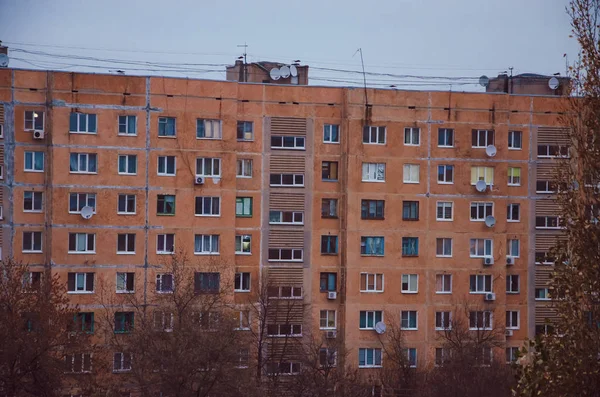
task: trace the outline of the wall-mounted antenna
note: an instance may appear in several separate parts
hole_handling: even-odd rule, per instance
[[[243,75],[242,80],[243,82],[247,82],[247,48],[248,46],[246,42],[245,41],[244,45],[237,45],[238,48],[244,48],[244,51],[242,55],[243,57],[244,62],[243,71]]]
[[[368,97],[366,80],[366,76],[363,57],[362,48],[360,48],[354,53],[353,57],[356,53],[360,53],[361,62],[363,74],[364,87],[365,99],[365,104],[366,120],[370,119],[369,110],[369,104]]]

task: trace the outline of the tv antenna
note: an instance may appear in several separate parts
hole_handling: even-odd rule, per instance
[[[369,103],[368,100],[367,89],[366,76],[364,64],[362,48],[359,48],[354,54],[353,56],[357,54],[355,53],[360,53],[361,62],[362,66],[363,76],[364,86],[365,100],[365,104],[367,107]]]
[[[248,46],[246,42],[245,41],[243,45],[237,45],[238,48],[244,48],[244,50],[243,55],[242,53],[244,63],[243,74],[243,82],[247,82],[247,50]]]

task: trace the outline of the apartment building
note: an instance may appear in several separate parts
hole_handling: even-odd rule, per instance
[[[309,310],[296,311],[289,327],[278,327],[278,331],[300,337],[308,330],[342,342],[348,348],[350,365],[365,369],[382,366],[376,323],[396,324],[404,330],[410,361],[417,367],[432,366],[441,353],[438,334],[454,316],[462,316],[471,328],[505,328],[508,353],[541,328],[548,314],[543,289],[550,267],[537,262],[550,245],[558,223],[552,216],[549,158],[561,153],[562,135],[559,123],[560,97],[477,93],[369,90],[350,88],[261,84],[187,79],[0,69],[0,161],[2,224],[0,239],[3,257],[12,256],[29,264],[33,275],[47,267],[60,276],[74,303],[90,313],[98,309],[98,286],[101,281],[114,293],[141,289],[146,297],[172,285],[159,266],[175,250],[183,250],[205,265],[217,259],[222,266],[201,276],[208,286],[219,285],[220,271],[236,281],[230,292],[238,303],[268,281],[272,298],[296,298]],[[292,358],[289,373],[298,370]],[[489,353],[504,357],[503,351]]]

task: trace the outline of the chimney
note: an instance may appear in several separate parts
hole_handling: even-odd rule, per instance
[[[2,45],[2,41],[0,41],[0,54],[4,54],[8,55],[8,47]]]

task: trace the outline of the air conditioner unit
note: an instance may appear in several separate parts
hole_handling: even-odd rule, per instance
[[[337,335],[337,331],[327,331],[326,334],[326,338],[329,339],[335,339]]]
[[[513,330],[511,330],[507,329],[506,331],[505,329],[505,336],[513,336]]]
[[[44,139],[44,131],[40,130],[34,130],[33,133],[33,139],[40,140]]]
[[[195,185],[203,185],[205,182],[205,178],[200,176],[196,176],[198,177],[195,177]]]
[[[506,264],[509,265],[514,265],[515,262],[515,258],[511,256],[507,256],[506,260]]]
[[[486,301],[495,301],[496,297],[495,293],[486,293],[484,299]]]
[[[483,259],[483,263],[485,266],[489,266],[494,264],[494,258],[492,257],[486,257]]]
[[[337,297],[337,292],[335,291],[329,291],[328,294],[327,298],[330,300],[335,300]]]

